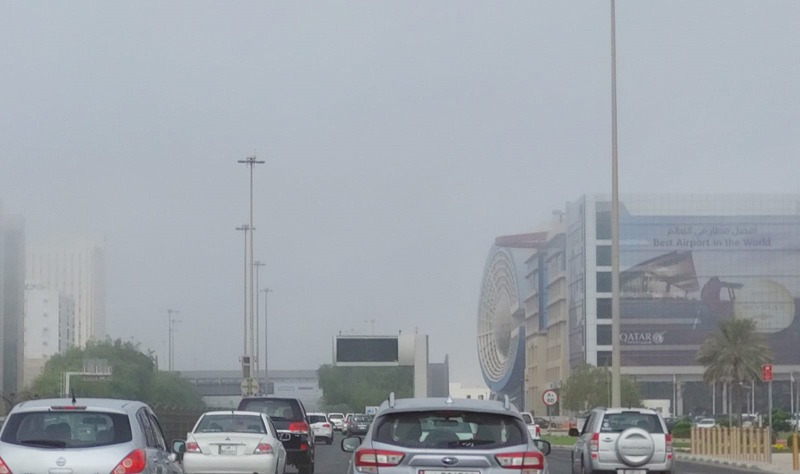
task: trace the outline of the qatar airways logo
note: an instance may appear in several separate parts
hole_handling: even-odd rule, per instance
[[[659,345],[665,343],[665,331],[657,332],[635,331],[622,331],[620,334],[620,342],[630,345]]]

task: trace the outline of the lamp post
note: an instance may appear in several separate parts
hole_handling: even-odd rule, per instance
[[[265,394],[269,395],[268,390],[268,333],[268,293],[273,292],[270,288],[266,288],[262,290],[265,296],[265,301],[264,308],[265,306],[264,317],[264,334],[265,338],[264,345],[264,362],[265,388]]]
[[[615,0],[610,0],[611,12],[611,92],[612,98],[611,103],[612,111],[612,184],[611,223],[612,277],[612,316],[611,320],[612,336],[612,377],[611,407],[621,407],[621,390],[620,367],[621,363],[620,338],[619,263],[619,208],[618,185],[618,164],[616,74],[616,38],[615,15]]]
[[[182,321],[174,319],[174,314],[178,314],[180,311],[169,309],[167,310],[168,316],[168,371],[171,372],[174,370],[174,341],[175,323],[179,323]]]
[[[254,349],[254,340],[255,336],[254,327],[254,302],[255,298],[254,291],[254,270],[253,259],[254,243],[253,232],[255,228],[253,221],[253,172],[256,164],[263,164],[264,160],[257,160],[255,156],[250,156],[243,160],[238,160],[239,163],[248,165],[249,171],[249,224],[245,233],[246,242],[246,260],[245,273],[249,273],[245,290],[245,353],[252,367],[255,358]],[[250,367],[245,372],[245,378],[250,376]]]
[[[244,235],[244,263],[243,267],[244,271],[244,293],[243,308],[244,316],[243,321],[244,325],[243,342],[243,353],[242,360],[243,378],[246,378],[250,376],[250,362],[246,360],[248,355],[248,303],[248,254],[247,250],[248,246],[248,232],[250,228],[249,224],[244,224],[241,226],[236,228],[237,231],[242,231]]]
[[[255,344],[253,366],[253,374],[256,379],[258,376],[258,372],[260,355],[259,318],[259,294],[256,292],[255,307],[255,325],[254,334]],[[255,268],[255,288],[259,289],[259,268],[266,265],[260,261],[255,261],[253,264]]]

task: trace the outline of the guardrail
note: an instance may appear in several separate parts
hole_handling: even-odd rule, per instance
[[[771,462],[772,458],[771,436],[768,428],[749,428],[727,427],[701,428],[691,427],[691,454],[700,455],[718,456],[740,461]]]

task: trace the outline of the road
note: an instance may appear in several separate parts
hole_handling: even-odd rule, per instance
[[[345,474],[351,454],[341,451],[340,444],[343,435],[336,433],[333,445],[317,445],[317,460],[315,474]],[[743,473],[750,471],[736,470],[729,467],[724,467],[694,463],[678,462],[676,467],[679,474],[721,474],[738,472]],[[547,457],[549,466],[550,474],[570,474],[570,450],[555,448],[551,454]],[[297,471],[287,467],[287,473],[293,473]]]

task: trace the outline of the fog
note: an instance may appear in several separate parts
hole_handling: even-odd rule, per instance
[[[496,236],[533,231],[556,210],[585,193],[610,193],[610,101],[609,2],[558,2],[203,2],[7,2],[0,13],[0,200],[3,212],[23,215],[28,241],[89,234],[106,240],[107,332],[167,357],[167,309],[180,310],[175,337],[175,366],[177,370],[238,369],[242,337],[243,236],[234,229],[248,221],[248,169],[237,161],[253,155],[266,162],[255,169],[255,258],[267,264],[260,271],[260,287],[269,287],[270,369],[312,369],[331,360],[331,338],[337,334],[393,334],[415,330],[430,335],[432,362],[450,355],[451,381],[481,382],[476,349],[477,304],[485,259]],[[797,192],[796,171],[800,140],[800,3],[793,1],[617,1],[620,193],[688,193]]]

